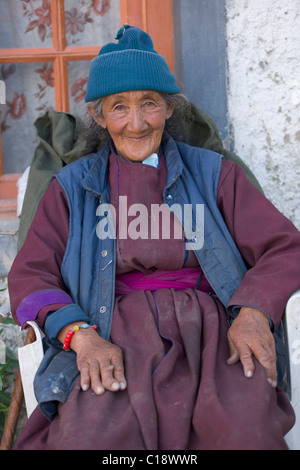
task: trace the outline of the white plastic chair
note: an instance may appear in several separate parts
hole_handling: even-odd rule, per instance
[[[35,333],[36,339],[33,343],[28,344],[18,349],[18,355],[19,365],[23,388],[25,404],[26,408],[28,418],[37,406],[37,401],[34,392],[33,381],[38,368],[43,358],[44,353],[43,349],[42,340],[44,336],[40,329],[35,322],[31,321],[26,322],[33,328]]]
[[[288,396],[295,411],[296,419],[295,425],[285,437],[287,444],[291,450],[300,450],[300,289],[291,296],[287,304],[284,317],[285,337],[287,353],[288,362],[287,368]]]
[[[284,317],[285,337],[288,358],[287,371],[288,395],[296,415],[296,422],[293,429],[284,437],[290,450],[300,450],[300,290],[292,295],[287,303],[286,310]],[[35,322],[28,322],[35,332],[36,340],[32,343],[19,348],[18,353],[19,363],[27,414],[28,418],[37,405],[33,387],[33,380],[40,363],[43,357],[43,352],[42,341],[43,335]]]

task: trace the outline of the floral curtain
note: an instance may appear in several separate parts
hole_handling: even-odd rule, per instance
[[[6,104],[0,104],[0,118],[2,142],[3,167],[4,173],[22,173],[30,163],[37,143],[33,124],[36,118],[48,110],[55,108],[55,96],[53,66],[52,62],[44,63],[22,63],[0,64],[0,80],[4,81],[6,89]],[[15,48],[52,47],[52,34],[50,8],[50,0],[0,0],[0,48]],[[120,24],[120,13],[119,0],[65,0],[65,15],[66,41],[68,46],[82,46],[101,45],[112,40]],[[85,112],[84,99],[89,68],[89,63],[85,61],[73,61],[68,63],[70,112],[81,115]]]

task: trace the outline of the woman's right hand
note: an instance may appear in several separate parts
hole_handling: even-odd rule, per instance
[[[77,365],[81,375],[80,381],[82,390],[86,391],[91,387],[95,394],[102,395],[106,389],[112,391],[117,391],[126,389],[127,385],[125,377],[123,355],[122,350],[117,346],[101,338],[93,328],[80,329],[72,337],[70,345],[71,349],[77,353]],[[68,330],[72,328],[73,324],[63,327],[57,338],[63,343]],[[75,324],[80,325],[80,323]]]

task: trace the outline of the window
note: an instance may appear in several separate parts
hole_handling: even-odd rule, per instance
[[[5,83],[6,95],[6,104],[0,104],[0,175],[18,174],[23,172],[30,163],[37,143],[33,124],[37,117],[51,109],[79,114],[83,113],[85,91],[89,68],[89,61],[98,54],[102,44],[112,40],[120,26],[126,23],[141,27],[152,36],[156,50],[166,58],[171,69],[174,70],[173,45],[173,27],[172,0],[105,0],[22,0],[0,0],[1,13],[0,24],[0,80]]]

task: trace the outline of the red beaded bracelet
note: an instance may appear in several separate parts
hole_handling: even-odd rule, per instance
[[[70,329],[66,335],[63,346],[63,349],[66,351],[70,351],[70,343],[72,338],[76,331],[77,331],[80,329],[86,329],[90,327],[91,326],[86,323],[85,323],[80,326],[75,325],[72,329]],[[91,327],[95,330],[97,329],[97,325],[92,325]]]

